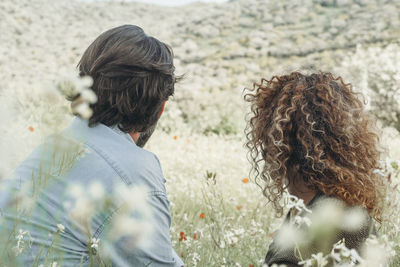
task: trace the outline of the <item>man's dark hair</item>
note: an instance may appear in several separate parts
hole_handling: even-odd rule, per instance
[[[124,132],[144,132],[156,124],[162,105],[174,92],[175,81],[172,49],[164,43],[145,34],[140,27],[133,25],[124,25],[109,30],[101,34],[85,51],[78,65],[81,76],[91,76],[93,80],[92,88],[99,100],[91,106],[94,115],[88,120],[90,128],[101,122],[109,127],[116,125]]]

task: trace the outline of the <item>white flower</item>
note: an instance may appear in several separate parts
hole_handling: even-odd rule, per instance
[[[96,103],[97,101],[97,97],[95,93],[90,89],[85,89],[80,93],[81,95],[82,100],[91,104]]]
[[[314,260],[312,259],[309,259],[305,260],[298,262],[298,264],[303,266],[306,267],[312,267],[314,263]]]
[[[318,267],[323,267],[327,265],[328,263],[327,256],[324,256],[323,253],[319,252],[320,253],[314,254],[313,253],[312,257],[316,262]]]
[[[366,211],[359,207],[354,207],[350,209],[345,211],[342,223],[342,228],[350,232],[359,230],[366,222],[368,215]]]
[[[363,261],[356,250],[354,249],[350,249],[345,246],[345,240],[343,239],[334,244],[330,254],[330,256],[334,261],[335,263],[342,264],[346,264],[343,266],[355,266],[355,264],[360,263]]]
[[[72,109],[74,113],[76,113],[80,115],[83,119],[88,119],[92,116],[93,112],[89,106],[89,104],[85,102],[79,104]]]
[[[67,97],[72,97],[86,90],[91,90],[90,87],[93,83],[93,79],[92,78],[88,76],[80,77],[79,76],[77,72],[73,71],[73,72],[66,73],[64,76],[59,78],[58,81],[57,88],[61,94],[62,94]]]
[[[99,246],[100,239],[92,238],[91,237],[90,243],[90,247],[96,250],[98,250],[98,246]]]
[[[28,244],[30,248],[31,246],[31,244],[32,238],[29,232],[29,231],[24,230],[20,228],[15,238],[17,242],[15,247],[13,247],[13,250],[16,255],[17,256],[23,252],[26,246],[25,243],[25,236],[29,236],[30,237],[30,241]]]
[[[92,182],[89,186],[89,193],[92,199],[96,201],[97,201],[101,200],[104,196],[105,195],[105,191],[102,183],[95,181],[96,182]]]
[[[295,226],[301,227],[302,225],[306,225],[308,228],[311,224],[311,222],[310,218],[303,216],[305,217],[297,215],[296,215],[293,222]]]
[[[330,255],[331,255],[331,257],[334,261],[339,262],[341,261],[341,252],[343,249],[347,249],[344,244],[343,240],[341,240],[335,244],[334,245]]]
[[[64,233],[65,231],[65,226],[61,224],[57,224],[58,231]]]
[[[275,235],[274,240],[275,241],[277,246],[282,248],[285,249],[294,247],[295,245],[303,240],[303,231],[302,231],[293,225],[291,224],[284,224],[279,231],[277,231]]]
[[[90,199],[86,196],[82,196],[75,200],[75,204],[74,205],[70,212],[70,216],[75,220],[82,223],[88,221],[91,217],[95,211],[95,203]]]
[[[151,234],[153,227],[151,220],[149,219],[144,220],[133,217],[130,213],[122,213],[115,216],[112,221],[111,228],[109,234],[109,238],[113,240],[117,240],[123,237],[125,238],[124,241],[128,247],[132,249],[142,242],[144,238]]]
[[[75,80],[75,82],[78,86],[80,88],[88,88],[92,86],[93,85],[93,81],[92,77],[88,76],[82,76],[84,77],[79,77],[77,78],[79,79]]]
[[[355,249],[351,249],[350,252],[350,258],[353,263],[362,262],[363,260]]]
[[[83,186],[79,184],[73,184],[68,187],[67,191],[68,195],[74,198],[70,201],[64,203],[66,208],[68,207],[70,212],[70,216],[75,220],[82,223],[87,222],[96,210],[96,202],[91,198],[91,194],[85,193]]]
[[[196,266],[198,262],[199,262],[201,258],[200,254],[199,254],[196,252],[195,251],[192,255],[192,261],[194,265],[195,266]]]
[[[376,236],[372,236],[367,239],[365,243],[362,251],[362,255],[364,255],[364,261],[361,266],[365,267],[386,266],[388,261],[392,255],[391,254],[393,250],[391,242],[387,242],[387,240],[384,240],[385,236],[381,237],[383,238],[382,242],[375,237]]]
[[[84,190],[82,186],[83,185],[77,184],[73,184],[68,187],[68,194],[73,197],[75,198],[79,198],[84,195]]]
[[[306,206],[303,199],[300,199],[293,195],[290,195],[290,194],[286,192],[286,193],[284,196],[284,197],[287,202],[286,207],[289,209],[295,208],[298,212],[300,212],[304,211],[308,213],[312,213],[312,211],[306,207]]]
[[[32,210],[35,204],[35,201],[31,193],[32,187],[30,182],[25,182],[21,187],[21,188],[16,194],[14,198],[15,198],[16,203],[18,203],[17,208],[19,212],[27,212]]]
[[[120,184],[115,187],[114,194],[114,199],[121,199],[124,203],[123,212],[130,213],[136,212],[141,215],[144,220],[150,219],[152,216],[152,210],[149,205],[148,198],[148,191],[147,187],[143,186],[128,186],[124,184]],[[120,212],[121,215],[121,209]]]
[[[343,212],[344,205],[342,201],[334,199],[325,199],[320,201],[319,205],[313,210],[313,214],[311,216],[311,220],[313,224],[313,227],[317,228],[318,227],[327,228],[331,227],[333,229],[340,225]]]

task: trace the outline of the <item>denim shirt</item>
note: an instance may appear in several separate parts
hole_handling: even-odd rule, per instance
[[[86,121],[76,117],[69,128],[63,131],[57,138],[50,136],[23,161],[14,172],[13,179],[6,180],[0,189],[0,207],[1,211],[0,222],[0,236],[4,237],[7,232],[12,237],[16,237],[20,228],[23,233],[28,232],[23,239],[25,246],[24,251],[19,253],[18,259],[21,266],[30,266],[44,262],[48,248],[52,246],[52,252],[57,251],[57,257],[53,259],[58,262],[58,266],[89,266],[91,259],[89,252],[91,245],[87,235],[88,229],[91,234],[91,240],[99,239],[101,243],[105,239],[107,226],[118,213],[123,201],[109,206],[96,213],[87,225],[81,223],[72,218],[66,204],[69,200],[67,190],[71,185],[80,184],[85,188],[94,182],[100,182],[108,193],[112,194],[117,186],[140,186],[146,189],[148,198],[147,202],[150,206],[152,211],[152,233],[146,245],[132,249],[122,240],[113,241],[106,252],[113,266],[183,266],[184,264],[172,247],[169,230],[171,225],[171,218],[168,199],[166,193],[164,176],[158,159],[154,154],[137,146],[129,135],[120,131],[117,127],[108,127],[102,124],[89,128]],[[44,185],[35,199],[29,219],[27,215],[18,216],[18,212],[9,208],[11,200],[18,196],[32,195],[35,188],[30,187],[27,191],[24,185],[32,181]],[[83,154],[73,158],[73,162],[66,170],[52,169],[53,162],[62,162],[68,165],[67,160],[60,151],[74,147],[77,143],[82,144]],[[50,234],[58,231],[60,240],[59,245],[54,247],[54,241]],[[50,175],[51,181],[36,181],[44,172]],[[58,229],[58,224],[62,224],[66,228],[61,233]],[[15,239],[11,238],[12,245],[21,245]],[[54,147],[62,149],[55,151]],[[5,248],[3,243],[0,248]]]

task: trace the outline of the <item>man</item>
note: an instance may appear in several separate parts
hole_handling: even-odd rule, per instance
[[[8,247],[16,254],[15,261],[24,266],[56,264],[66,266],[109,265],[118,266],[180,266],[184,264],[172,248],[169,233],[171,219],[161,166],[156,156],[142,148],[151,135],[168,99],[174,92],[175,81],[172,50],[165,44],[145,34],[141,28],[133,25],[124,25],[104,32],[87,48],[78,65],[81,76],[91,76],[93,80],[92,89],[97,96],[97,103],[90,105],[94,113],[87,122],[77,116],[71,125],[57,137],[50,137],[29,156],[15,171],[13,183],[13,193],[1,192],[0,203],[4,222],[0,224],[0,235],[9,237],[0,245],[2,255],[8,254],[8,265],[11,261]],[[136,240],[145,224],[138,223],[146,213],[138,209],[128,210],[130,218],[123,217],[128,208],[139,204],[122,197],[114,201],[115,196],[136,188],[145,188],[146,203],[151,211],[151,234],[146,245],[136,246]],[[31,196],[29,211],[11,210],[12,204],[20,203],[27,195]],[[102,201],[103,190],[108,195],[113,196],[113,201]],[[127,228],[128,235],[119,232]],[[0,256],[0,262],[6,258]],[[110,226],[117,221],[117,225]]]

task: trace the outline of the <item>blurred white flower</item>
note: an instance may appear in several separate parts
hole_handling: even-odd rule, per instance
[[[148,201],[148,190],[146,187],[142,186],[128,186],[124,184],[120,184],[116,186],[115,191],[115,195],[122,199],[125,203],[126,206],[128,210],[139,210],[145,214],[147,218],[151,213],[151,209],[148,208],[149,205],[147,201]]]
[[[297,227],[291,224],[284,224],[274,237],[274,241],[276,242],[277,247],[279,247],[283,249],[293,248],[294,246],[302,241],[304,237],[304,233]]]
[[[330,228],[334,228],[340,225],[341,220],[344,207],[344,203],[337,199],[327,198],[329,199],[324,199],[320,201],[313,211],[313,213],[310,218],[314,227]]]
[[[344,214],[343,219],[341,224],[342,228],[349,232],[357,231],[358,230],[366,223],[368,218],[368,214],[366,210],[361,208],[362,207],[353,207],[346,210],[345,209]]]
[[[96,103],[97,101],[97,97],[95,93],[90,89],[85,89],[80,92],[82,100],[91,104]]]
[[[113,198],[122,205],[118,210],[118,212],[113,217],[109,227],[108,234],[110,240],[117,240],[123,238],[126,245],[132,249],[140,244],[145,244],[147,240],[152,240],[145,238],[150,236],[153,230],[153,218],[152,209],[148,202],[148,189],[143,186],[130,186],[121,183],[115,187]]]
[[[72,184],[68,186],[67,193],[71,196],[75,198],[79,198],[84,195],[84,190],[81,184]]]
[[[74,113],[79,114],[82,118],[87,120],[88,118],[89,120],[93,113],[93,112],[89,106],[89,103],[85,102],[83,102],[73,107],[72,110]]]
[[[20,188],[20,190],[13,196],[14,200],[17,204],[16,206],[19,212],[25,213],[31,211],[35,205],[35,201],[32,190],[32,182],[30,181],[25,181]]]
[[[76,95],[80,94],[84,91],[86,90],[90,90],[90,86],[92,86],[93,82],[92,78],[87,76],[81,77],[79,77],[79,74],[75,71],[69,71],[71,72],[66,71],[63,76],[62,74],[58,77],[57,88],[61,94],[68,98],[75,98]]]
[[[389,261],[389,259],[395,255],[391,242],[387,242],[385,245],[385,242],[380,242],[376,236],[370,236],[365,243],[362,250],[362,255],[364,255],[364,260],[360,266],[363,267],[386,267]],[[385,236],[381,237],[385,239]]]
[[[96,211],[95,206],[96,208],[96,203],[86,196],[82,196],[80,197],[75,199],[75,202],[73,206],[70,211],[70,216],[75,220],[81,223],[82,223],[86,224],[90,219]]]
[[[151,218],[148,218],[145,220],[141,218],[133,217],[132,214],[125,213],[123,214],[117,214],[113,219],[111,224],[111,228],[109,232],[109,240],[118,240],[123,238],[125,245],[126,246],[132,249],[144,242],[146,237],[150,236],[153,229]]]
[[[89,185],[88,193],[89,193],[91,198],[96,201],[96,200],[99,201],[105,196],[105,192],[103,184],[97,181],[93,182]]]

